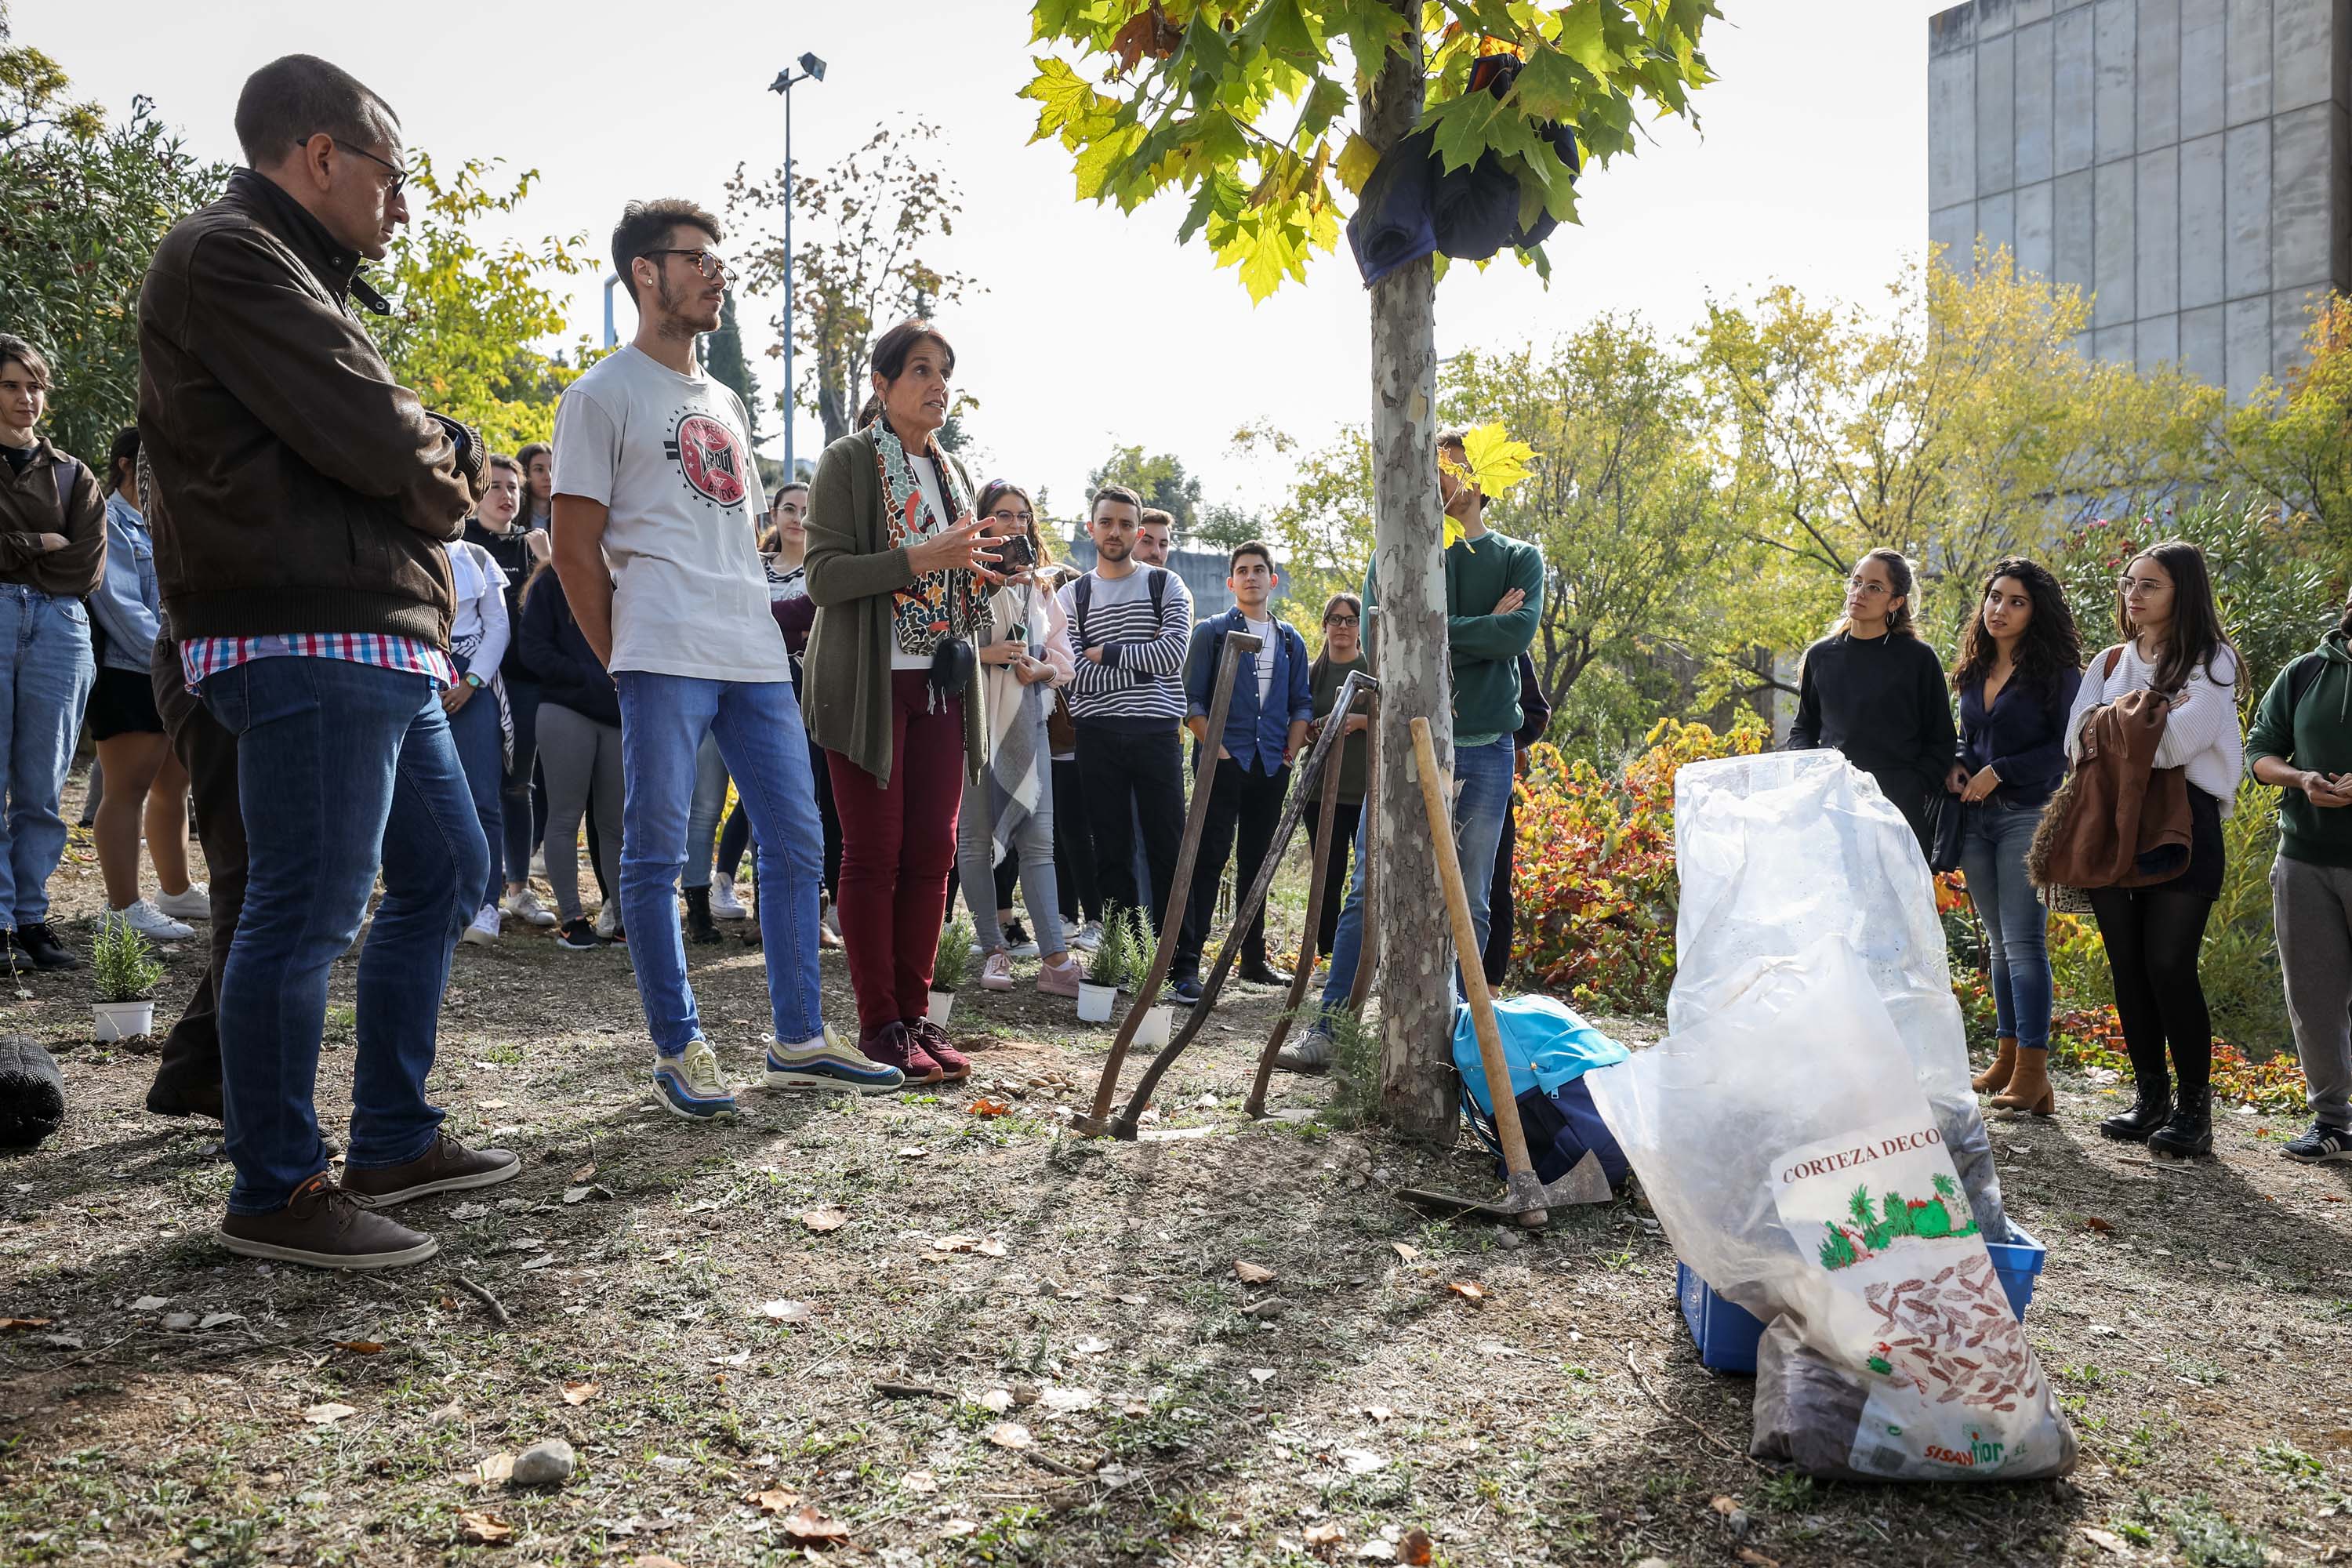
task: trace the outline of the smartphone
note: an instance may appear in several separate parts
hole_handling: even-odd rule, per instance
[[[1034,566],[1034,558],[1030,542],[1025,534],[1018,534],[992,541],[991,547],[997,557],[996,570],[1006,574]]]

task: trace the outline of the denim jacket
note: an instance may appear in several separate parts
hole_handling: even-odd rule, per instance
[[[1221,744],[1242,766],[1271,776],[1284,766],[1289,725],[1311,721],[1314,715],[1307,654],[1303,639],[1293,626],[1276,618],[1274,647],[1241,658]],[[1195,623],[1184,670],[1184,681],[1191,716],[1208,717],[1224,633],[1247,627],[1239,607]],[[1270,657],[1275,661],[1269,700],[1261,707],[1256,660]],[[1209,765],[1213,772],[1214,757],[1211,752]]]
[[[95,625],[103,637],[102,667],[147,674],[153,645],[158,635],[160,595],[150,528],[142,515],[119,491],[107,496],[105,512],[108,536],[103,582],[87,602]]]

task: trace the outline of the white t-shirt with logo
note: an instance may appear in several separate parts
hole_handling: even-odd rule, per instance
[[[553,492],[599,501],[609,509],[602,552],[614,578],[612,669],[740,682],[788,681],[791,670],[782,635],[772,616],[755,527],[766,511],[742,405],[731,389],[703,374],[678,374],[631,344],[600,361],[562,394],[555,422]]]

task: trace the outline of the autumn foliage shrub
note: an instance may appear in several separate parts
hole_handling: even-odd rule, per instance
[[[1673,789],[1675,771],[1691,763],[1760,751],[1763,736],[1751,729],[1718,735],[1703,724],[1662,721],[1647,733],[1643,751],[1614,776],[1581,760],[1570,762],[1549,743],[1534,747],[1528,773],[1517,784],[1514,896],[1517,917],[1513,962],[1526,984],[1565,995],[1579,1006],[1604,1012],[1654,1012],[1662,1009],[1674,975],[1677,885],[1674,856]]]

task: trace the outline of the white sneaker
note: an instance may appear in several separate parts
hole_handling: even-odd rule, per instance
[[[491,945],[499,939],[502,927],[499,908],[494,904],[484,904],[461,935],[461,941],[475,945]]]
[[[843,940],[836,903],[827,899],[821,919],[821,925],[824,931],[831,935],[835,945],[839,945]]]
[[[537,900],[533,890],[526,887],[519,891],[508,895],[500,900],[499,908],[527,925],[537,928],[551,928],[559,923],[558,917]]]
[[[599,937],[610,940],[618,928],[619,910],[617,899],[611,899],[606,900],[601,908],[594,922],[594,931]]]
[[[1099,922],[1088,921],[1080,925],[1067,939],[1068,946],[1074,950],[1092,952],[1099,947],[1102,938],[1102,933]]]
[[[709,910],[714,921],[740,921],[748,918],[750,912],[740,900],[731,878],[714,873],[709,885]]]
[[[529,863],[529,868],[531,875],[541,878],[548,875],[544,846],[533,852]]]
[[[151,939],[161,942],[176,942],[189,939],[194,934],[191,927],[167,916],[153,902],[141,898],[129,906],[112,910],[112,918],[119,919],[131,929]]]
[[[183,921],[208,920],[210,914],[208,887],[201,883],[192,883],[187,889],[179,894],[159,893],[152,901],[153,907],[165,916]]]

